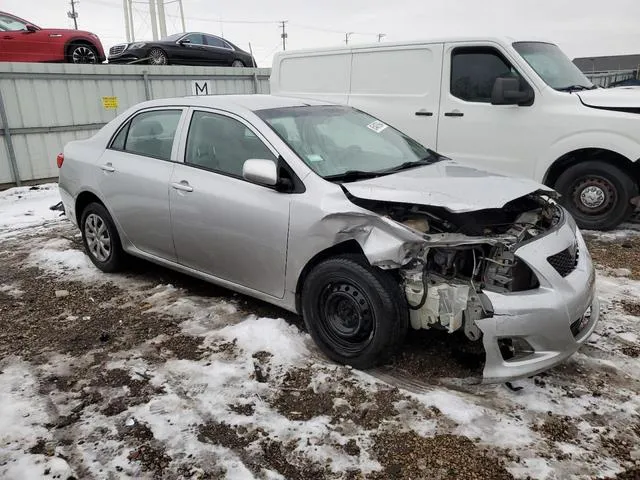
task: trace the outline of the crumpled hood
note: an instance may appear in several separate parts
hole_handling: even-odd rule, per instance
[[[540,190],[550,193],[554,192],[547,187],[529,179],[510,177],[484,171],[462,165],[450,160],[445,160],[432,165],[406,170],[390,175],[343,184],[344,188],[355,197],[363,199],[441,207],[455,213],[459,213],[494,208],[501,208],[510,201]]]
[[[599,108],[620,109],[618,108],[631,109],[636,109],[640,108],[640,89],[636,88],[629,88],[619,87],[621,88],[602,89],[598,89],[581,91],[576,93],[584,104],[588,106]]]

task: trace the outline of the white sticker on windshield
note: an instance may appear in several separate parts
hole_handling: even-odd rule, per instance
[[[385,129],[389,126],[380,121],[377,120],[367,125],[367,129],[368,128],[377,133],[379,133],[385,130]]]
[[[324,160],[322,157],[322,156],[315,154],[309,154],[308,156],[307,154],[307,159],[311,162],[323,162]]]

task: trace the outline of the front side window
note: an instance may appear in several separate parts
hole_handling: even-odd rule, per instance
[[[450,88],[451,94],[465,101],[472,102],[490,103],[494,84],[498,77],[512,76],[522,80],[519,74],[503,56],[496,49],[483,47],[473,47],[469,48],[458,48],[453,51],[451,63],[451,81]]]
[[[232,118],[210,112],[198,111],[193,114],[189,130],[187,141],[185,163],[235,177],[241,178],[244,162],[249,159],[265,159],[276,161],[276,157],[256,135],[242,123]]]
[[[383,175],[410,163],[438,159],[439,156],[400,132],[369,115],[349,107],[335,106],[306,106],[264,110],[256,112],[296,153],[310,168],[324,178],[335,177],[356,171]]]
[[[515,49],[542,79],[548,85],[557,90],[571,90],[590,89],[595,87],[585,76],[556,45],[539,42],[517,42],[512,45]]]
[[[155,111],[144,112],[136,116],[126,125],[120,131],[112,141],[110,148],[135,154],[167,160],[171,160],[171,154],[178,123],[182,114],[182,110],[153,110]]]
[[[26,23],[14,17],[6,15],[0,14],[0,31],[13,31],[26,30]]]
[[[182,39],[184,40],[188,40],[191,44],[196,45],[202,45],[206,44],[204,42],[203,36],[204,35],[195,33],[193,34],[188,35]]]

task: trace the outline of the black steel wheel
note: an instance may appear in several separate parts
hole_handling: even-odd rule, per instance
[[[398,282],[391,274],[369,265],[366,260],[356,255],[344,255],[326,260],[315,267],[305,280],[302,295],[302,307],[304,320],[310,334],[323,353],[336,362],[350,365],[360,369],[366,369],[385,362],[402,345],[408,326],[408,308]]]
[[[563,196],[561,201],[574,217],[579,227],[584,229],[607,230],[614,228],[630,217],[635,207],[629,201],[638,194],[638,185],[625,172],[613,165],[600,161],[586,161],[570,167],[558,178],[555,187]]]

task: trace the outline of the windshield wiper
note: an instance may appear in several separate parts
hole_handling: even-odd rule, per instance
[[[556,89],[559,91],[568,92],[570,93],[575,91],[579,91],[596,89],[597,87],[598,86],[594,85],[590,87],[582,85],[571,85],[569,86]]]
[[[382,171],[379,173],[391,173],[409,169],[421,166],[430,165],[436,163],[445,159],[446,157],[440,155],[433,151],[429,151],[429,155],[419,160],[415,161],[405,162],[397,166]]]
[[[348,170],[348,171],[338,174],[331,175],[322,177],[326,180],[333,181],[340,181],[347,182],[360,180],[365,179],[375,178],[384,174],[384,173],[377,171]]]

